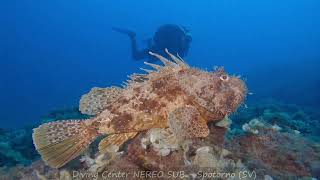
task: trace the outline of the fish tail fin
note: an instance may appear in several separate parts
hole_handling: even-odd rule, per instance
[[[39,153],[44,161],[50,166],[56,168],[62,167],[64,165],[81,154],[99,135],[96,129],[87,123],[87,121],[79,120],[62,120],[64,121],[51,122],[41,125],[33,130],[33,135],[32,135],[35,148]]]

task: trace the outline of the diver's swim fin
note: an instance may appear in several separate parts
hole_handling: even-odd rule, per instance
[[[134,38],[136,35],[136,33],[128,29],[113,27],[112,26],[112,30],[113,30],[120,33],[128,35],[130,38]]]

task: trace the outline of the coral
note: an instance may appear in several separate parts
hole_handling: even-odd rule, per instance
[[[0,142],[0,154],[6,158],[8,159],[12,159],[13,161],[18,162],[22,164],[29,164],[29,161],[22,156],[21,153],[18,152],[12,149],[12,148],[8,143]]]
[[[103,155],[93,146],[86,151],[85,155],[69,164],[62,169],[54,169],[45,165],[43,161],[37,161],[26,167],[15,166],[9,170],[5,168],[6,175],[0,175],[2,179],[15,176],[18,179],[59,179],[63,178],[68,179],[74,171],[79,173],[79,177],[74,179],[102,179],[102,173],[107,172],[128,172],[159,171],[161,170],[165,172],[172,171],[178,172],[183,170],[185,178],[189,179],[196,178],[201,179],[208,172],[225,172],[237,174],[244,171],[255,171],[257,174],[257,179],[283,179],[288,177],[294,179],[297,177],[303,178],[312,177],[319,177],[320,151],[320,146],[306,140],[303,136],[285,132],[279,131],[279,127],[268,123],[261,119],[256,119],[251,123],[252,127],[256,127],[259,133],[255,134],[249,133],[244,133],[240,136],[234,136],[230,139],[224,138],[229,128],[216,126],[216,122],[209,123],[210,134],[204,138],[190,138],[186,141],[178,141],[170,129],[155,128],[141,133],[126,144],[120,147],[111,145]],[[221,179],[228,179],[225,174],[220,174]],[[87,176],[80,178],[80,173],[87,174]],[[135,176],[129,179],[140,179]],[[220,124],[228,124],[225,121]]]
[[[102,153],[97,153],[95,158],[91,158],[89,154],[88,153],[81,157],[80,162],[84,162],[89,172],[94,173],[98,172],[98,173],[103,171],[110,163],[121,156],[123,152],[119,152],[119,147],[115,145],[112,145],[106,149],[106,152]]]
[[[9,130],[1,129],[0,132],[0,167],[4,166],[9,167],[20,165],[28,165],[39,158],[39,156],[35,149],[33,145],[32,138],[32,130],[35,126],[28,126],[18,129]],[[58,119],[62,118],[66,119],[75,118],[83,118],[89,116],[81,114],[77,108],[65,108],[67,109],[56,110],[51,112],[47,115],[42,118],[42,122],[56,121]]]
[[[267,100],[261,99],[263,100],[253,102],[249,102],[246,108],[242,108],[238,110],[238,112],[231,117],[236,123],[232,124],[230,133],[232,133],[227,136],[235,136],[240,135],[243,133],[238,129],[242,129],[242,125],[246,123],[248,124],[248,120],[251,120],[256,118],[260,119],[266,123],[270,125],[277,125],[273,128],[281,127],[281,131],[285,132],[296,133],[300,132],[301,135],[307,137],[316,141],[319,141],[319,138],[317,138],[320,134],[320,120],[320,115],[317,110],[309,108],[302,107],[295,105],[282,103],[277,101],[268,99]]]
[[[273,178],[272,177],[268,175],[264,175],[264,180],[273,180]]]
[[[16,166],[8,168],[0,169],[0,179],[9,180],[22,179],[20,180],[40,179],[59,179],[59,177],[60,171],[56,169],[51,169],[46,166],[43,162],[44,161],[36,161],[31,164],[31,165],[26,167],[20,166]]]
[[[243,131],[248,132],[255,134],[258,134],[259,133],[259,129],[264,128],[265,126],[264,122],[263,124],[259,119],[252,119],[249,123],[245,123],[242,127]]]
[[[170,153],[171,152],[179,149],[179,143],[178,141],[169,129],[165,129],[155,128],[154,129],[150,129],[145,137],[141,139],[141,144],[144,149],[147,149],[149,145],[152,147],[154,151],[156,151],[158,155],[165,156],[169,155]]]
[[[36,152],[35,152],[33,148],[32,141],[30,140],[31,130],[29,129],[20,129],[22,130],[9,131],[0,136],[0,167],[3,166],[13,166],[19,164],[23,165],[27,165],[31,163],[31,161],[38,157]]]
[[[262,119],[255,118],[249,121],[249,122],[242,125],[242,129],[244,132],[248,132],[253,134],[257,134],[259,133],[259,129],[268,129],[276,131],[280,131],[283,129],[276,124],[271,125],[267,123]]]
[[[200,139],[198,138],[194,138],[187,141],[182,142],[177,140],[174,135],[171,134],[169,129],[153,129],[146,133],[140,135],[133,140],[128,146],[127,156],[131,162],[133,162],[142,168],[153,170],[169,170],[173,168],[176,170],[192,169],[191,162],[196,153],[197,149],[206,145],[209,145],[218,147],[222,147],[224,142],[224,137],[226,130],[225,128],[217,127],[212,124],[210,126],[210,133],[208,137]]]
[[[196,154],[193,159],[193,164],[200,167],[207,167],[214,168],[217,170],[223,170],[223,169],[228,166],[225,164],[229,163],[223,158],[226,156],[229,154],[230,154],[230,152],[224,149],[220,149],[216,152],[214,152],[213,148],[208,146],[204,146],[202,147],[201,147],[196,150]]]
[[[183,167],[184,165],[183,154],[178,151],[174,150],[175,146],[173,146],[165,141],[157,142],[162,135],[162,132],[157,132],[151,131],[151,135],[143,134],[140,135],[131,142],[128,146],[127,154],[130,161],[136,164],[140,167],[148,169],[160,170],[164,170],[169,167],[178,166]],[[142,139],[149,139],[150,142],[150,146],[147,146],[147,149],[145,149],[145,145],[141,144],[144,140]],[[149,137],[152,136],[152,140],[151,137]]]
[[[4,167],[0,167],[0,179],[2,180],[23,179],[24,176],[22,171],[24,171],[24,167],[20,166],[16,166],[12,168]]]
[[[201,147],[196,150],[196,154],[193,160],[193,164],[198,166],[201,167],[215,167],[219,164],[215,161],[217,161],[211,152],[210,154],[209,151],[212,151],[212,148],[208,146],[203,146],[205,147]]]
[[[226,116],[225,118],[220,121],[219,121],[214,125],[219,127],[228,128],[229,130],[230,125],[231,127],[232,121],[229,117]]]
[[[231,153],[227,150],[222,148],[216,147],[203,146],[203,147],[198,148],[196,151],[196,155],[194,156],[192,164],[197,167],[200,167],[200,170],[206,169],[210,169],[209,173],[210,172],[217,172],[217,174],[221,172],[226,172],[226,174],[233,174],[231,173],[239,174],[239,172],[243,171],[247,171],[247,168],[242,164],[240,160],[234,161],[236,160],[231,159],[228,157]],[[224,179],[234,179],[231,177],[226,176],[228,175],[218,175],[218,177],[220,176]]]
[[[47,180],[47,178],[43,175],[40,174],[39,171],[35,170],[35,171],[37,178],[37,179],[42,180]],[[62,172],[62,171],[61,170],[61,172]]]
[[[272,130],[269,128],[260,128],[258,134],[248,134],[236,137],[228,143],[228,150],[243,160],[245,165],[250,169],[252,169],[262,176],[266,173],[271,176],[279,178],[288,177],[319,176],[315,172],[316,164],[319,163],[320,155],[319,149],[315,148],[315,144],[306,140],[305,138],[289,133],[284,133]]]
[[[298,176],[303,177],[318,176],[319,174],[316,167],[319,162],[320,153],[319,149],[314,148],[314,142],[307,140],[306,137],[301,135],[300,131],[291,128],[296,123],[293,117],[305,117],[306,115],[300,111],[298,114],[292,115],[286,112],[273,112],[274,110],[279,111],[280,108],[274,108],[273,110],[269,109],[262,110],[262,116],[253,119],[247,123],[242,125],[242,130],[248,133],[242,134],[238,133],[238,136],[232,136],[229,146],[232,152],[243,159],[247,167],[256,170],[261,176],[268,172],[268,176],[280,178],[289,176],[294,177]],[[305,118],[306,122],[299,121],[301,126],[308,122]],[[278,122],[283,127],[277,126]]]

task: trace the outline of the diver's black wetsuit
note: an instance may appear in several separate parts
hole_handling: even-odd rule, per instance
[[[165,52],[166,47],[172,54],[179,54],[179,56],[184,57],[188,52],[190,44],[192,40],[188,30],[185,28],[177,25],[171,24],[167,24],[159,27],[155,33],[151,44],[146,49],[140,50],[138,49],[134,31],[124,30],[126,29],[112,28],[115,30],[122,33],[126,34],[130,37],[131,43],[132,52],[132,56],[135,60],[148,59],[149,62],[155,61],[155,58],[149,54],[149,51],[160,54],[166,57],[168,56]]]

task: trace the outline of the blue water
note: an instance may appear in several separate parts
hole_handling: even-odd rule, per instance
[[[130,55],[130,46],[128,38],[112,31],[112,26],[129,28],[136,31],[140,47],[147,45],[143,41],[151,37],[158,26],[168,23],[181,24],[187,26],[192,32],[193,41],[188,55],[185,59],[190,65],[210,70],[216,65],[224,66],[228,72],[241,75],[246,78],[250,92],[254,93],[250,98],[272,97],[288,103],[292,103],[310,107],[319,108],[320,68],[320,1],[316,0],[244,0],[240,1],[230,0],[205,0],[201,1],[171,0],[152,1],[148,0],[127,1],[123,0],[113,1],[99,0],[95,1],[81,0],[73,1],[57,0],[53,1],[29,0],[1,2],[0,10],[0,90],[1,94],[0,101],[1,127],[12,128],[38,123],[43,115],[54,109],[73,106],[77,104],[81,95],[87,92],[94,86],[106,87],[112,85],[119,85],[125,80],[127,75],[137,71],[144,63],[133,61]]]

